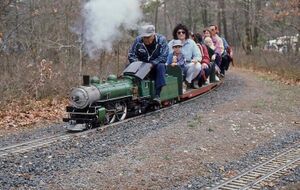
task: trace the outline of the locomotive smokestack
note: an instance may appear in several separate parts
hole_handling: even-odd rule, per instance
[[[90,76],[88,75],[83,75],[83,86],[90,86]]]

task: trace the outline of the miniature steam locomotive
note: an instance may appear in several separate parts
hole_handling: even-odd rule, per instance
[[[218,85],[218,82],[203,86],[199,89],[193,89],[183,93],[182,87],[183,79],[181,68],[177,66],[167,66],[166,84],[163,88],[161,94],[161,103],[159,106],[153,99],[155,96],[155,90],[154,81],[147,77],[148,74],[151,69],[151,63],[135,62],[129,65],[124,71],[122,77],[117,77],[114,75],[109,75],[106,81],[102,81],[97,77],[83,76],[83,85],[72,89],[69,99],[70,99],[70,105],[66,107],[66,112],[68,113],[68,117],[62,119],[67,123],[66,128],[70,131],[81,131],[102,125],[109,124],[114,122],[123,120],[128,117],[144,113],[150,110],[158,109],[161,107],[171,105],[175,103],[201,94],[213,88]]]

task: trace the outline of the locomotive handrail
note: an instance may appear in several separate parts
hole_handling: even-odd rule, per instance
[[[103,100],[99,100],[95,102],[100,103],[101,103],[109,101],[119,100],[122,99],[131,98],[134,96],[132,95],[127,95],[129,96],[124,96],[120,97],[107,99]]]

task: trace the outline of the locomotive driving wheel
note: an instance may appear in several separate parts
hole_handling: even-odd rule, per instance
[[[116,103],[115,104],[115,116],[118,121],[121,121],[125,119],[127,115],[127,104],[124,102],[118,102]]]
[[[114,122],[115,122],[116,118],[115,114],[115,110],[114,106],[115,108],[114,104],[108,104],[104,107],[106,108],[105,120],[106,118],[105,124],[110,124]]]
[[[114,123],[116,121],[121,121],[125,119],[127,115],[128,110],[127,109],[127,104],[124,102],[117,102],[108,104],[105,106],[106,110],[106,116],[105,114],[106,122],[104,123],[109,124]]]

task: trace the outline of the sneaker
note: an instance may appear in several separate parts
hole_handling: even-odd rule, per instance
[[[183,82],[182,87],[182,91],[184,94],[187,90],[187,84],[186,86],[185,82]]]
[[[187,82],[188,81],[185,81],[186,89],[191,89],[192,88],[192,84]]]
[[[220,80],[218,76],[215,76],[215,81],[217,82],[221,81]]]
[[[193,83],[193,88],[198,89],[200,88],[198,84],[198,81],[196,79]]]
[[[220,70],[221,71],[218,65],[215,65],[215,70],[216,74],[220,74]]]
[[[160,105],[161,103],[160,97],[158,96],[157,96],[152,100],[155,102]]]
[[[222,75],[225,76],[225,70],[223,68],[220,72],[221,77]]]
[[[210,83],[210,79],[208,77],[207,79],[204,84],[204,85],[208,85]]]

